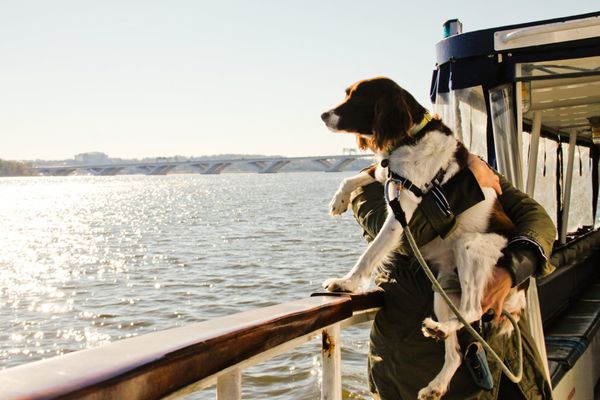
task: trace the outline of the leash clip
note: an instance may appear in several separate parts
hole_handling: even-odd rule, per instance
[[[408,186],[406,186],[406,182],[402,181],[398,184],[403,188],[407,190],[412,191],[413,183],[409,181],[408,184]]]

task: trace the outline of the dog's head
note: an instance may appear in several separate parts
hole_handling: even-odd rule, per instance
[[[388,78],[381,77],[360,81],[346,89],[346,98],[339,106],[322,114],[321,118],[331,130],[357,134],[358,144],[361,149],[370,148],[375,151],[385,149],[411,140],[410,131],[414,124],[421,121],[426,111],[410,94]]]

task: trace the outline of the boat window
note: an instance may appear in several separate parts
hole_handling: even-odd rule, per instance
[[[441,116],[445,124],[449,126],[466,147],[473,153],[483,157],[487,159],[487,141],[486,137],[487,121],[486,107],[482,88],[480,86],[470,88],[452,91],[448,93],[438,93],[436,99],[436,103],[434,107],[434,111]]]
[[[571,192],[571,205],[569,209],[569,214],[567,232],[571,234],[578,231],[587,230],[594,224],[592,203],[593,199],[592,170],[592,161],[590,148],[585,146],[575,146],[573,177]],[[539,144],[533,198],[541,204],[546,210],[554,223],[558,226],[557,195],[557,154],[558,144],[557,139],[541,137]],[[561,144],[562,158],[561,198],[564,203],[567,167],[568,163],[568,150],[569,144],[563,140]],[[527,162],[531,149],[530,145],[531,137],[530,132],[524,132],[522,137],[524,160],[524,179],[526,179],[529,166]],[[594,222],[598,225],[600,218]]]
[[[525,131],[532,127],[536,115],[540,118],[542,129],[551,140],[562,137],[562,188],[561,198],[564,206],[569,149],[568,138],[570,132],[577,133],[579,146],[576,146],[573,156],[573,170],[572,183],[566,230],[566,235],[590,228],[595,222],[600,225],[600,220],[594,221],[592,204],[593,200],[593,189],[591,156],[589,147],[580,145],[585,142],[593,144],[592,127],[594,121],[600,117],[600,57],[583,58],[519,64],[515,70],[521,83],[522,112]],[[548,174],[548,162],[550,153],[555,158],[555,152],[549,152],[549,140],[540,141],[537,171],[535,181],[534,197],[544,205],[554,220],[556,219],[556,205],[551,210],[545,197],[556,196],[556,185],[540,176],[543,160],[544,144],[546,148],[546,174]],[[527,161],[530,135],[524,132],[522,151]],[[551,194],[545,194],[539,191],[551,187]]]
[[[554,140],[547,138],[540,138],[538,150],[538,156],[536,168],[535,183],[533,198],[543,206],[555,225],[557,225],[557,209],[556,164],[558,143]],[[530,144],[531,136],[529,132],[523,132],[523,153],[525,156],[525,160],[529,160]],[[527,174],[528,166],[526,162],[524,166],[525,177]]]
[[[592,200],[592,167],[590,161],[590,149],[582,146],[576,146],[574,157],[573,178],[571,192],[571,203],[569,210],[567,233],[573,233],[584,228],[588,228],[593,225]],[[569,143],[562,143],[563,161],[563,170],[566,174],[567,169],[568,157],[567,158]]]
[[[517,136],[517,132],[515,120],[515,111],[513,97],[513,86],[509,84],[494,88],[489,91],[491,114],[496,156],[498,168],[499,172],[512,182],[514,186],[522,190],[523,188],[520,141]]]

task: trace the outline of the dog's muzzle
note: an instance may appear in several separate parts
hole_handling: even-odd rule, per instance
[[[337,127],[339,120],[339,116],[332,111],[324,112],[321,116],[321,118],[327,127],[331,129],[337,129]]]

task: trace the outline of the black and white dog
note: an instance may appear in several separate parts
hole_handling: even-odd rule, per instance
[[[438,184],[443,184],[462,169],[467,168],[469,152],[442,121],[432,117],[409,93],[388,78],[375,78],[358,82],[346,90],[346,98],[339,106],[322,114],[322,119],[330,130],[357,134],[358,147],[371,149],[375,153],[376,164],[355,176],[343,180],[330,205],[331,215],[340,215],[348,209],[352,190],[378,180],[383,183],[391,176],[396,177],[386,188],[390,200],[398,199],[408,222],[426,193]],[[438,274],[458,274],[462,293],[449,295],[469,323],[479,320],[482,315],[481,303],[484,291],[492,275],[494,267],[507,243],[506,233],[511,231],[512,223],[500,206],[493,188],[482,187],[485,199],[457,216],[458,227],[445,240],[438,237],[421,248],[422,253]],[[403,228],[388,206],[388,215],[379,233],[354,266],[344,277],[325,280],[323,287],[331,291],[355,291],[367,285],[375,268],[385,265],[403,239]],[[439,323],[429,317],[423,321],[423,335],[445,339],[445,360],[442,370],[418,395],[419,399],[438,399],[446,393],[450,380],[461,363],[461,355],[456,333],[462,326],[437,292],[434,296],[434,310]],[[525,292],[513,289],[506,300],[503,308],[518,317],[525,304]],[[512,333],[512,325],[504,322],[503,327],[506,333]]]

